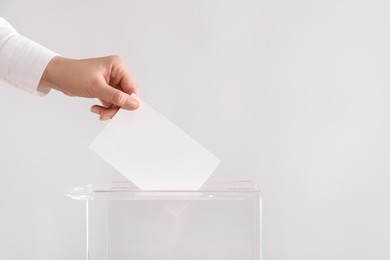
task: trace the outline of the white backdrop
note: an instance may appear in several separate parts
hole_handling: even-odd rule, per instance
[[[390,96],[390,3],[386,0],[326,0],[320,1],[256,0],[145,0],[141,1],[111,0],[73,0],[61,1],[39,0],[0,0],[0,15],[7,19],[23,34],[67,57],[81,58],[112,54],[123,55],[141,88],[141,95],[149,104],[168,117],[221,158],[223,162],[212,179],[255,179],[263,191],[264,260],[390,259],[390,175],[390,105],[388,101]],[[0,259],[85,260],[85,234],[84,203],[64,198],[62,190],[77,185],[123,179],[120,175],[87,148],[104,124],[88,111],[92,100],[70,98],[54,92],[42,99],[1,84],[0,97],[1,124],[0,133]]]

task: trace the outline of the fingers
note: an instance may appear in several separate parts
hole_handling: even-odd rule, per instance
[[[131,110],[137,109],[139,106],[138,100],[130,95],[134,93],[138,95],[139,91],[138,87],[122,59],[118,56],[107,57],[112,65],[111,70],[109,70],[109,74],[104,77],[106,80],[101,82],[95,90],[94,98],[95,97],[99,98],[102,103],[102,106],[96,105],[91,107],[91,111],[99,115],[101,120],[111,119],[115,115],[119,108],[123,108]]]
[[[109,107],[109,108],[98,105],[95,105],[91,107],[91,112],[95,113],[99,115],[100,120],[104,121],[105,120],[112,119],[118,111],[119,109],[119,107],[115,106]]]
[[[139,107],[139,103],[135,98],[124,92],[120,90],[116,89],[112,87],[107,84],[105,84],[99,88],[98,94],[98,98],[107,102],[109,102],[119,107],[132,110],[136,109]]]
[[[129,94],[136,93],[134,94],[139,95],[139,89],[137,85],[129,72],[126,72],[126,73],[123,77],[121,81],[121,86],[124,91]]]
[[[120,77],[120,85],[124,92],[131,95],[133,93],[139,95],[139,90],[137,85],[134,79],[129,71],[126,66],[122,59],[118,59],[121,61],[117,64],[119,64],[119,69],[118,69]]]
[[[105,107],[98,105],[93,105],[90,110],[94,113],[100,115],[103,111],[107,110],[107,107]]]
[[[116,86],[118,85],[125,92],[130,95],[134,93],[138,95],[139,94],[139,90],[135,81],[131,74],[127,68],[126,64],[120,56],[110,56],[109,59],[111,60],[112,64],[112,68],[110,78],[110,85]]]
[[[101,99],[99,99],[102,105],[107,108],[108,107],[112,105],[111,103]]]

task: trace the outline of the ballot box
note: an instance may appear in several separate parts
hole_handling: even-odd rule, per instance
[[[208,183],[200,190],[141,191],[129,182],[114,182],[104,185],[89,185],[72,188],[66,191],[66,195],[73,199],[86,201],[87,239],[87,260],[261,260],[261,196],[259,191],[252,181],[223,181]],[[84,218],[84,212],[80,212],[80,218]]]

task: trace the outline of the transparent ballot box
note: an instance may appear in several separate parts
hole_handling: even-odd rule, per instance
[[[87,209],[87,260],[261,260],[261,203],[260,192],[252,182],[246,181],[230,181],[228,182],[216,182],[207,184],[199,191],[142,191],[127,182],[117,182],[106,185],[89,185],[70,189],[66,191],[66,195],[74,199],[85,200]]]

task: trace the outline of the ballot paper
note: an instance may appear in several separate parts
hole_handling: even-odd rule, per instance
[[[120,109],[112,120],[108,123],[91,144],[90,148],[138,187],[143,190],[199,190],[219,164],[220,160],[213,154],[201,145],[173,123],[144,102],[138,98],[140,102],[140,107],[133,111]]]

